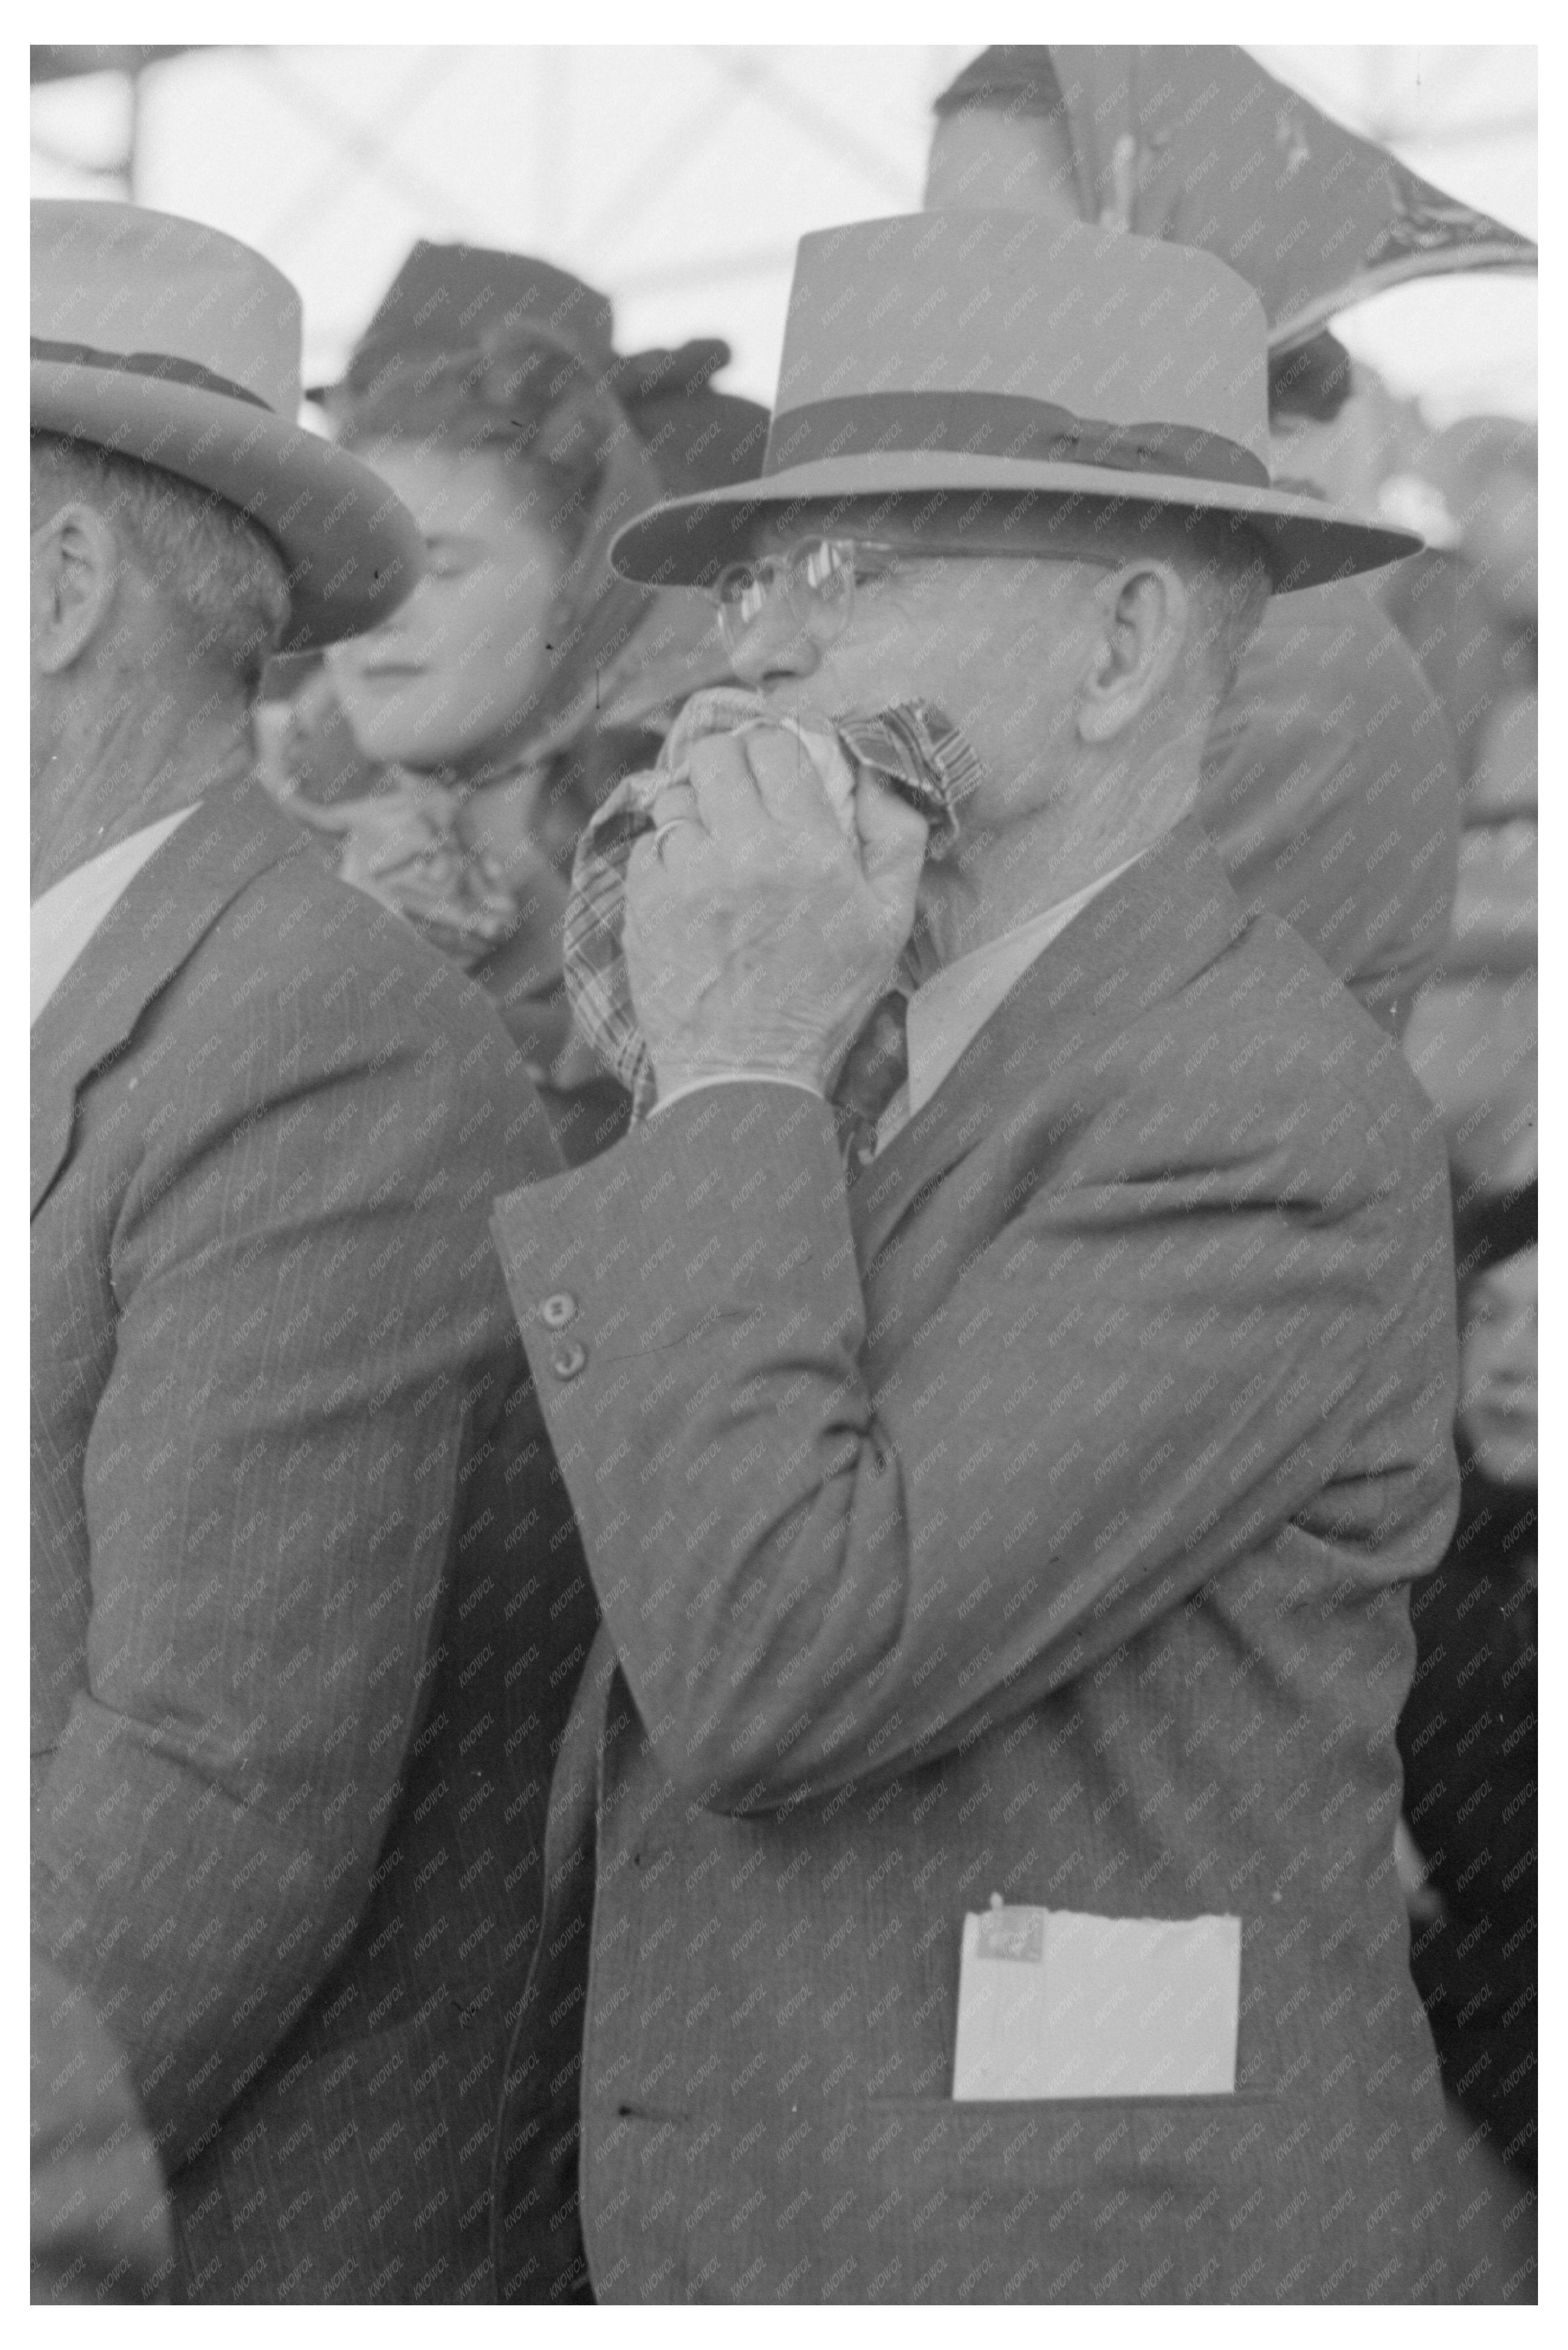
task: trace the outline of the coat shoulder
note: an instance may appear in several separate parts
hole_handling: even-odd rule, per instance
[[[254,1113],[275,1102],[326,1110],[330,1091],[358,1081],[404,1087],[424,1099],[450,1149],[452,1133],[499,1189],[556,1172],[561,1161],[527,1069],[486,994],[391,912],[325,870],[315,858],[296,857],[265,867],[241,889],[151,1006],[132,1045],[150,1077],[162,1066],[190,1107],[193,1080],[213,1116]]]
[[[1200,1166],[1239,1181],[1262,1177],[1262,1197],[1319,1198],[1345,1210],[1393,1191],[1425,1193],[1444,1169],[1438,1120],[1397,1043],[1363,1008],[1289,924],[1264,910],[1241,923],[1226,946],[1175,988],[1158,993],[1073,1076],[1083,1107],[1095,1108],[1085,1139],[1097,1126],[1124,1175],[1137,1180]]]

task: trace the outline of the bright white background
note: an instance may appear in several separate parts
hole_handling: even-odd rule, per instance
[[[918,207],[933,97],[981,44],[957,45],[566,47],[275,46],[200,50],[154,67],[140,82],[134,188],[139,201],[209,221],[254,244],[296,281],[306,299],[307,381],[332,376],[417,235],[534,251],[576,271],[615,300],[620,348],[722,334],[735,350],[727,387],[771,400],[795,238],[809,228]],[[1531,234],[1537,229],[1536,50],[1529,47],[1258,47],[1260,60],[1349,125],[1384,139],[1421,174]],[[1479,409],[1536,412],[1536,290],[1532,279],[1448,279],[1388,293],[1347,317],[1340,331],[1398,392],[1417,394],[1434,423]],[[119,193],[132,106],[124,78],[100,76],[37,88],[32,98],[34,193]]]

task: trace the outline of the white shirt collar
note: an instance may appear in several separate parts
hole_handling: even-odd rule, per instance
[[[925,1107],[966,1049],[1026,970],[1090,902],[1138,860],[1135,856],[1099,877],[1075,894],[939,970],[910,997],[908,1020],[909,1077],[879,1122],[877,1148],[883,1149],[905,1123]]]
[[[189,806],[142,827],[65,875],[32,904],[30,915],[30,1026],[36,1023],[60,983],[133,878],[161,844],[192,810]]]

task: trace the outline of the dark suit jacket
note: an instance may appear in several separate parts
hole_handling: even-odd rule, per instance
[[[1390,1034],[1402,1034],[1417,988],[1434,972],[1446,942],[1455,888],[1459,832],[1459,761],[1453,732],[1438,696],[1407,644],[1366,584],[1349,580],[1271,600],[1209,733],[1197,813],[1244,906],[1282,916]]]
[[[33,1034],[34,1924],[59,1969],[85,1985],[120,2046],[172,2187],[179,2245],[173,2295],[221,2300],[450,2298],[489,2291],[486,2194],[505,2008],[518,1997],[538,1913],[539,1848],[552,1748],[592,1621],[591,1600],[485,1228],[493,1191],[560,1166],[513,1050],[484,1000],[391,916],[326,875],[294,826],[252,783],[217,786],[139,874],[44,1012]]]
[[[597,2295],[627,2300],[1401,2300],[1442,2295],[1452,2199],[1440,2183],[1441,2105],[1391,1852],[1401,1783],[1393,1732],[1412,1667],[1407,1584],[1438,1556],[1453,1517],[1454,1314],[1443,1165],[1429,1111],[1395,1046],[1272,916],[1247,922],[1197,826],[1186,824],[1088,908],[1022,978],[927,1107],[847,1191],[825,1107],[783,1087],[725,1087],[687,1098],[599,1160],[500,1204],[496,1231],[607,1622],[587,1668],[553,1790],[541,1950],[509,2076],[497,2209],[505,2294],[572,2290],[572,2111],[580,2038],[580,2219]],[[1127,1917],[1240,1916],[1243,1934],[1237,2093],[1216,2098],[954,2105],[950,2099],[962,1919],[1002,1900]]]

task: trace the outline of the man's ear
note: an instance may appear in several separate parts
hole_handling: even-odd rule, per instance
[[[47,524],[31,535],[33,660],[45,674],[58,674],[70,668],[109,627],[121,558],[112,526],[89,504],[75,499],[61,506]]]
[[[1124,733],[1165,694],[1177,676],[1191,617],[1190,593],[1179,572],[1171,564],[1153,558],[1127,565],[1100,588],[1097,598],[1100,619],[1078,694],[1077,728],[1083,742],[1105,744]]]

